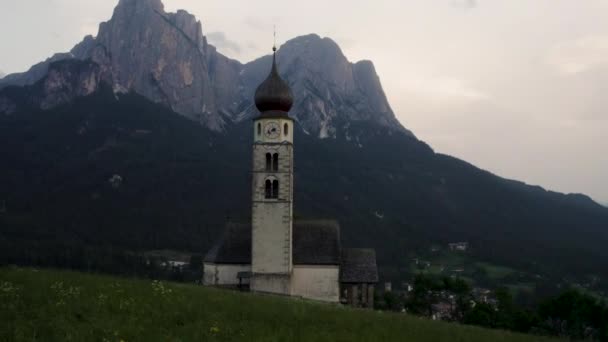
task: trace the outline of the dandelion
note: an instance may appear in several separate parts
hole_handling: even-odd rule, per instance
[[[13,307],[14,302],[18,301],[20,297],[19,293],[21,289],[10,282],[6,281],[0,283],[0,303],[4,304],[8,307]]]
[[[14,286],[11,282],[5,281],[1,283],[0,284],[0,293],[6,294],[7,293],[13,293],[19,290],[18,289],[18,288]]]
[[[108,296],[102,293],[99,293],[97,297],[97,301],[99,305],[104,305],[106,302],[108,298]]]
[[[66,287],[63,282],[56,282],[51,285],[51,290],[55,293],[58,298],[58,300],[56,303],[57,306],[61,306],[66,304],[67,300],[78,297],[81,292],[81,288],[73,286]]]
[[[119,310],[128,309],[134,305],[135,300],[132,298],[128,298],[124,299],[121,299],[119,303]]]
[[[172,293],[172,289],[168,288],[167,289],[162,281],[154,280],[151,285],[155,294],[160,296],[164,296],[168,295]]]

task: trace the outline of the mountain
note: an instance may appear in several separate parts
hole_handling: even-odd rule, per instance
[[[248,220],[250,206],[250,121],[227,125],[224,132],[214,132],[138,94],[115,94],[110,86],[103,85],[95,92],[47,110],[19,105],[22,110],[0,117],[0,151],[4,166],[0,170],[1,200],[5,207],[0,219],[0,261],[86,269],[104,267],[109,261],[96,259],[105,254],[86,246],[107,246],[113,250],[147,250],[168,248],[202,253],[210,247],[227,218]],[[412,256],[423,254],[433,244],[443,245],[455,241],[468,241],[475,258],[539,274],[582,276],[589,274],[604,278],[608,263],[605,247],[608,210],[581,195],[563,195],[498,177],[452,157],[434,153],[427,145],[405,134],[397,134],[379,125],[356,123],[351,127],[356,143],[343,139],[318,139],[297,126],[295,215],[301,217],[330,217],[340,220],[344,244],[376,247],[383,276],[390,279],[407,271]],[[10,88],[15,98],[26,99],[41,89],[44,79],[30,88]]]
[[[97,248],[127,251],[171,248],[202,253],[208,249],[227,219],[247,219],[249,214],[250,182],[252,93],[270,68],[269,55],[243,65],[218,53],[204,38],[200,23],[186,12],[166,13],[158,0],[120,0],[110,21],[101,24],[97,38],[87,37],[68,54],[39,64],[24,74],[7,76],[0,93],[0,155],[4,161],[0,173],[0,261],[102,270],[129,258],[123,255],[101,260]],[[351,246],[376,247],[382,275],[390,280],[410,271],[411,258],[426,253],[431,245],[468,240],[474,258],[560,279],[565,274],[583,277],[590,274],[606,280],[608,265],[608,210],[583,195],[564,195],[493,175],[455,158],[437,153],[396,121],[371,62],[350,63],[332,40],[309,34],[286,42],[278,52],[279,67],[297,95],[293,111],[296,122],[296,216],[329,217],[340,220],[343,240]]]
[[[182,10],[175,13],[166,13],[160,0],[121,0],[115,9],[111,20],[100,25],[97,37],[88,36],[68,53],[58,54],[22,74],[10,75],[0,83],[0,89],[9,85],[31,85],[45,76],[53,62],[66,59],[90,60],[99,65],[100,71],[99,78],[112,86],[115,92],[136,92],[157,103],[163,104],[175,111],[216,131],[223,131],[227,124],[249,119],[257,113],[251,100],[256,87],[267,74],[271,56],[266,56],[245,65],[224,56],[208,43],[203,33],[201,23],[193,16]],[[348,61],[336,43],[327,38],[322,39],[316,34],[289,40],[278,52],[279,63],[286,79],[299,94],[293,115],[307,132],[322,137],[334,137],[338,134],[348,134],[349,121],[370,121],[412,135],[397,120],[385,96],[372,62],[364,61],[353,64]],[[5,104],[4,112],[13,105]],[[0,103],[7,102],[6,96]]]
[[[361,61],[354,64],[349,62],[335,42],[328,38],[321,38],[317,35],[313,34],[288,40],[278,52],[278,62],[285,77],[297,96],[293,111],[290,113],[300,124],[304,130],[322,138],[342,136],[349,136],[349,127],[352,122],[371,122],[390,129],[400,131],[412,136],[414,135],[402,126],[396,118],[387,100],[374,67],[370,61]],[[271,56],[265,56],[245,65],[243,71],[244,95],[250,102],[256,88],[268,74],[268,66],[271,62]],[[257,110],[251,104],[245,111],[247,119],[257,114]]]
[[[36,82],[46,75],[50,64],[56,61],[67,59],[74,57],[69,53],[58,53],[42,62],[38,63],[30,68],[27,72],[11,74],[7,75],[0,80],[0,89],[1,89],[9,85],[22,86],[26,85],[30,85]]]

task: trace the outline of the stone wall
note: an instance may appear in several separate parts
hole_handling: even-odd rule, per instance
[[[293,215],[292,211],[293,187],[293,147],[291,143],[293,122],[287,119],[261,119],[254,122],[254,137],[252,169],[252,268],[253,277],[251,287],[253,291],[289,294],[290,290],[289,277],[292,271],[292,235]],[[279,182],[278,198],[265,198],[265,184],[267,180]],[[266,170],[266,154],[279,154],[278,170]],[[274,138],[268,137],[265,133],[265,126],[270,123],[280,127],[280,134]],[[284,124],[289,124],[288,135],[284,131]],[[261,128],[258,135],[258,123]],[[282,280],[286,275],[287,281]]]
[[[256,274],[252,274],[250,287],[251,291],[256,292],[278,294],[287,295],[291,295],[290,286],[291,276],[288,274]]]

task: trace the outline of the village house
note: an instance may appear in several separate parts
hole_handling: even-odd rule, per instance
[[[453,304],[446,301],[440,301],[439,303],[433,304],[431,306],[431,319],[436,320],[452,320]]]
[[[454,243],[449,243],[448,246],[451,252],[452,251],[467,251],[468,247],[468,242],[458,242]]]

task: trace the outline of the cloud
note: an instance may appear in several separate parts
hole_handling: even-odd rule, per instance
[[[209,32],[206,36],[210,43],[220,50],[227,52],[231,52],[240,55],[241,51],[241,47],[235,42],[227,38],[224,32],[217,31],[215,32]]]
[[[552,48],[547,59],[548,64],[556,69],[563,74],[577,74],[601,67],[608,67],[608,36],[587,36],[579,39],[558,44]]]
[[[243,23],[249,28],[256,30],[261,31],[265,30],[269,28],[269,24],[266,22],[256,17],[249,16],[245,18],[244,17]]]
[[[450,3],[451,6],[457,8],[466,10],[475,8],[479,5],[478,4],[477,0],[452,0]]]
[[[409,84],[410,91],[441,101],[473,102],[488,99],[488,95],[470,85],[467,81],[455,78],[443,77],[433,78],[413,80],[411,84]]]
[[[1,69],[0,72],[0,79],[4,78],[6,75]]]

